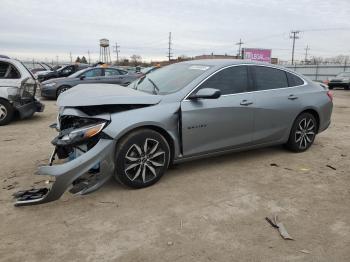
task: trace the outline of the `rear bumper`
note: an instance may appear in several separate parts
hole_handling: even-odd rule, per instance
[[[27,118],[32,116],[35,112],[43,112],[45,107],[45,105],[39,101],[35,99],[33,99],[33,100],[27,103],[22,104],[18,103],[14,103],[14,107],[19,113],[21,119]]]
[[[16,201],[15,206],[20,206],[40,204],[50,202],[59,199],[68,188],[71,187],[72,183],[85,174],[95,166],[99,164],[100,168],[98,175],[97,173],[95,183],[91,186],[78,192],[78,194],[85,194],[93,191],[97,189],[112,176],[114,169],[114,156],[115,140],[104,139],[100,139],[96,145],[84,154],[74,159],[63,164],[59,164],[50,166],[44,166],[40,167],[37,174],[42,175],[49,176],[55,180],[50,188],[43,192],[47,192],[41,197],[36,199],[20,200],[20,196]]]

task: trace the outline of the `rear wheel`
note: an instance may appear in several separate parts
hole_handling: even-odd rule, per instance
[[[138,129],[125,136],[117,146],[116,153],[116,169],[115,176],[116,180],[127,186],[134,188],[143,188],[154,184],[161,178],[167,169],[169,164],[170,154],[169,146],[166,140],[162,135],[155,131],[150,129]]]
[[[286,147],[292,151],[297,152],[302,152],[307,150],[313,143],[316,136],[318,123],[313,115],[309,113],[301,113],[296,119],[291,130],[288,142],[287,141]]]
[[[346,90],[349,90],[350,88],[350,83],[347,87],[346,85],[344,89]]]
[[[68,86],[62,86],[58,88],[56,98],[58,98],[58,96],[69,89],[71,88]]]
[[[2,99],[0,99],[0,126],[8,124],[12,119],[14,115],[14,109],[12,105],[7,101]]]

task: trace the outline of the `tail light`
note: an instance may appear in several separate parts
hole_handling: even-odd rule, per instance
[[[331,91],[327,91],[327,95],[332,102],[333,100],[333,93]]]

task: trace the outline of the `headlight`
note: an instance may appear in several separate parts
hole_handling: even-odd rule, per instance
[[[56,83],[54,82],[50,83],[49,83],[42,85],[45,87],[52,87],[56,85]]]
[[[104,123],[99,123],[99,124],[87,126],[72,130],[72,131],[62,137],[60,140],[68,142],[78,142],[83,140],[88,139],[95,136],[101,132],[105,126],[106,124],[106,122],[102,122]]]

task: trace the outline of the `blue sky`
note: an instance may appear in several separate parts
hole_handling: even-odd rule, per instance
[[[73,1],[13,0],[0,0],[0,53],[24,59],[33,58],[52,61],[57,55],[61,61],[69,61],[69,51],[74,57],[86,55],[89,49],[93,59],[98,59],[98,39],[107,37],[111,43],[119,42],[121,57],[128,57],[133,54],[139,54],[146,60],[166,59],[168,31],[171,31],[173,36],[173,52],[175,56],[185,55],[190,56],[213,52],[217,54],[237,54],[237,48],[235,44],[241,37],[246,47],[272,48],[272,56],[287,60],[291,55],[291,41],[288,34],[292,30],[302,30],[296,44],[296,59],[302,59],[306,45],[310,46],[310,55],[328,57],[340,54],[350,55],[350,0],[327,1],[323,0],[255,0],[245,1],[181,0],[113,1],[77,0]],[[115,59],[113,52],[111,57]]]

